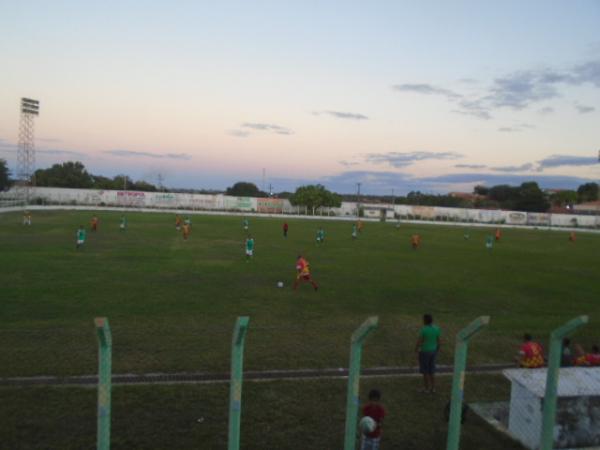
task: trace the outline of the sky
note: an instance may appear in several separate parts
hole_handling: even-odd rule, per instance
[[[60,161],[79,160],[94,174],[112,176],[123,173],[155,183],[161,176],[166,186],[205,189],[223,189],[242,179],[278,192],[318,182],[337,192],[352,193],[361,182],[361,192],[368,194],[469,191],[477,184],[515,184],[534,179],[546,188],[571,188],[600,178],[600,0],[580,0],[572,2],[524,1],[485,2],[477,1],[345,1],[169,2],[139,1],[97,2],[0,0],[0,156],[15,170],[21,96],[40,100],[40,115],[36,119],[36,167],[44,168]]]

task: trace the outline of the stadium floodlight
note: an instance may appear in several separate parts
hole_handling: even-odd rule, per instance
[[[39,115],[39,101],[28,98],[21,98],[20,109],[20,116],[19,135],[17,155],[17,186],[20,198],[21,196],[26,204],[29,202],[30,194],[30,188],[35,185],[34,170],[35,172],[35,148],[34,125],[34,118]]]

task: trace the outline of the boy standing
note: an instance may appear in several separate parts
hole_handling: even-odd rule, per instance
[[[353,224],[352,227],[352,238],[354,241],[357,237],[357,229],[356,224]]]
[[[127,220],[125,216],[126,215],[122,215],[120,221],[120,229],[121,231],[125,231],[127,227]]]
[[[97,231],[98,223],[98,219],[96,215],[94,215],[91,220],[91,231],[95,232]]]
[[[424,386],[423,393],[435,393],[435,381],[434,377],[436,369],[436,357],[440,347],[440,342],[441,332],[439,327],[433,324],[433,318],[431,314],[425,314],[423,317],[423,326],[420,331],[415,350],[418,356],[420,372],[423,376]]]
[[[248,231],[249,227],[249,220],[246,218],[244,218],[243,221],[243,227],[244,231]]]
[[[78,249],[84,244],[86,237],[86,232],[82,224],[80,226],[76,233],[76,249]]]
[[[380,403],[381,395],[380,391],[376,389],[372,389],[369,393],[369,402],[364,405],[362,409],[363,417],[367,416],[372,418],[377,424],[376,428],[370,432],[362,434],[361,445],[360,450],[379,450],[381,435],[381,426],[386,413],[384,406]]]
[[[320,227],[317,232],[316,236],[316,240],[318,244],[322,244],[324,242],[325,234],[325,233],[322,227]]]

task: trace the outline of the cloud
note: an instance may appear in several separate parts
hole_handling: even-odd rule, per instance
[[[534,169],[534,164],[532,163],[524,163],[524,164],[517,166],[508,166],[490,167],[490,170],[497,172],[516,172],[529,171]]]
[[[522,123],[523,124],[518,124],[511,126],[506,126],[498,128],[498,131],[503,132],[520,132],[524,131],[528,129],[534,129],[535,127],[536,126],[530,124]]]
[[[80,152],[67,150],[57,149],[46,149],[48,150],[40,149],[36,149],[36,153],[40,154],[57,155],[62,155],[78,157],[86,157],[86,154]]]
[[[191,159],[191,155],[183,153],[167,153],[161,154],[145,152],[134,151],[117,149],[118,150],[113,150],[103,151],[103,153],[108,154],[119,157],[136,157],[159,158],[174,159],[183,160],[187,160]]]
[[[549,168],[561,167],[566,166],[586,166],[595,165],[599,164],[597,157],[578,156],[562,155],[553,155],[537,162],[539,171]]]
[[[251,134],[250,132],[241,130],[229,130],[225,133],[227,134],[234,137],[243,138],[250,136]]]
[[[576,104],[575,107],[579,114],[584,114],[593,112],[597,108],[590,106]]]
[[[518,185],[524,182],[533,181],[537,181],[541,188],[547,188],[572,189],[582,184],[594,181],[593,179],[558,175],[507,175],[480,173],[459,173],[457,174],[449,174],[437,176],[419,178],[419,181],[424,183],[459,184],[483,184],[489,186],[501,184]]]
[[[243,123],[240,127],[247,128],[262,131],[268,131],[283,135],[289,135],[293,134],[293,131],[285,127],[274,124],[262,123]]]
[[[547,115],[552,113],[555,111],[554,108],[550,107],[546,106],[548,107],[544,107],[538,110],[538,113],[543,115]]]
[[[409,92],[427,95],[435,95],[444,97],[449,101],[458,105],[452,112],[468,115],[486,120],[491,119],[494,110],[506,108],[514,110],[523,110],[537,103],[554,99],[561,96],[560,88],[571,85],[576,86],[587,84],[600,88],[600,60],[592,60],[560,70],[548,67],[540,69],[522,70],[511,73],[495,78],[490,86],[484,89],[478,89],[479,93],[467,94],[462,94],[446,88],[424,83],[409,83],[392,85],[393,89],[400,92]],[[549,106],[538,111],[544,115],[554,111]],[[588,107],[577,108],[580,113],[591,112]]]
[[[337,162],[340,164],[346,166],[353,166],[361,164],[359,162],[351,161],[342,160]]]
[[[318,115],[325,114],[339,119],[360,120],[369,120],[368,116],[358,113],[344,112],[338,111],[326,110],[324,111],[317,111],[313,112],[314,115]]]
[[[39,137],[41,138],[35,138],[39,141],[49,143],[55,143],[62,142],[62,140],[57,138],[45,138]]]
[[[483,169],[487,167],[486,165],[480,164],[458,164],[454,165],[455,168],[459,168],[476,169]]]
[[[400,152],[378,153],[371,153],[364,155],[365,161],[377,164],[388,164],[394,167],[403,167],[408,166],[417,161],[428,160],[450,160],[459,159],[464,156],[455,152],[440,152],[418,151],[416,152]]]
[[[409,92],[427,95],[436,95],[445,97],[449,99],[455,99],[462,98],[463,96],[451,90],[438,87],[434,86],[430,84],[422,83],[413,84],[407,83],[409,84],[397,84],[392,86],[392,90],[393,89],[400,92]]]

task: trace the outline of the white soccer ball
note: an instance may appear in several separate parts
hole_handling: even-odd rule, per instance
[[[277,287],[279,288],[283,288],[284,285],[282,281],[278,281],[277,283]]]
[[[360,420],[359,424],[359,428],[363,434],[367,434],[373,432],[377,427],[377,423],[374,419],[369,416],[365,416]]]

